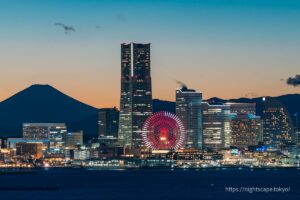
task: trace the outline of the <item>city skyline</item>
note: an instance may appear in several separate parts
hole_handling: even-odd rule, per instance
[[[299,199],[300,193],[300,76],[299,66],[300,38],[300,0],[38,0],[0,0],[0,178],[1,199],[61,199],[152,199],[242,199]]]
[[[0,23],[3,28],[0,51],[0,64],[1,68],[0,81],[0,102],[32,84],[49,84],[71,96],[83,102],[98,108],[119,106],[120,76],[120,44],[126,42],[133,42],[152,43],[152,62],[153,98],[175,101],[174,91],[179,87],[175,80],[182,81],[190,87],[202,92],[205,100],[215,96],[226,99],[243,97],[266,96],[275,96],[291,93],[299,93],[299,88],[290,86],[285,83],[286,79],[297,75],[300,62],[297,57],[300,41],[298,37],[300,30],[297,25],[299,17],[298,10],[300,3],[288,1],[209,1],[144,1],[140,4],[136,1],[117,1],[113,2],[105,1],[89,1],[89,5],[82,1],[71,2],[65,1],[45,1],[41,2],[30,0],[25,3],[21,1],[0,1]],[[140,29],[140,24],[149,24],[146,28]],[[138,17],[142,14],[143,18]]]

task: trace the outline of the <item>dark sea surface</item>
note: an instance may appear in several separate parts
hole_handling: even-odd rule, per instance
[[[298,169],[235,169],[230,168],[191,170],[148,169],[126,170],[95,170],[81,169],[59,168],[52,168],[50,169],[39,169],[32,173],[4,173],[0,174],[0,200],[28,199],[32,200],[69,199],[67,200],[76,199],[88,200],[133,199],[139,200],[148,199],[170,200],[197,199],[199,200],[206,199],[216,200],[221,199],[237,199],[241,200],[252,199],[300,199],[300,170]],[[252,187],[262,189],[265,191],[269,188],[284,188],[286,192],[260,192],[250,191]],[[232,192],[236,188],[245,191]],[[230,193],[230,186],[232,189]]]

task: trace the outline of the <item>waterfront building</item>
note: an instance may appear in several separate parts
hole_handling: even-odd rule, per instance
[[[202,93],[192,89],[189,89],[185,86],[181,86],[183,87],[177,90],[176,91],[176,114],[182,122],[184,127],[186,131],[186,138],[185,147],[187,148],[191,148],[202,149],[203,145],[202,130],[202,114],[201,107],[202,97]]]
[[[286,110],[282,107],[270,107],[263,110],[263,140],[266,145],[273,148],[280,148],[280,147],[285,145],[296,144],[296,133],[293,133],[292,123],[290,120]]]
[[[142,126],[144,122],[152,113],[152,93],[150,63],[150,44],[130,43],[126,44],[121,44],[121,90],[120,105],[119,128],[119,133],[118,138],[122,146],[142,146],[142,136],[141,138],[142,130]]]
[[[249,146],[254,146],[258,145],[258,143],[262,141],[262,128],[261,117],[253,114],[232,114],[233,117],[231,121],[231,126],[232,144],[230,145],[242,148],[246,148]]]
[[[90,159],[90,150],[85,149],[81,150],[83,149],[75,149],[74,152],[74,160],[85,160]]]
[[[99,109],[98,116],[98,135],[99,139],[106,141],[106,140],[111,141],[116,141],[118,138],[119,118],[119,111],[115,107],[113,108],[109,108]]]
[[[60,148],[64,146],[64,139],[67,132],[67,128],[65,124],[66,123],[23,123],[23,139],[30,140],[49,140],[50,142],[50,148]]]
[[[231,129],[232,141],[231,145],[234,146],[242,148],[246,148],[249,146],[254,146],[258,145],[259,142],[262,142],[262,123],[261,118],[260,116],[256,116],[256,103],[238,103],[228,102],[224,104],[230,106],[230,110],[232,114]]]
[[[230,106],[228,105],[213,105],[206,102],[202,102],[202,116],[203,126],[202,124],[203,130],[203,147],[209,149],[216,151],[217,151],[224,148],[229,148],[231,144],[231,119]]]
[[[77,148],[75,147],[79,146],[83,144],[83,131],[80,131],[76,132],[69,132],[67,133],[65,139],[66,137],[65,142],[66,140],[65,146],[68,148]]]
[[[16,155],[19,156],[24,156],[30,158],[38,159],[42,158],[43,154],[42,149],[42,143],[35,143],[21,142],[16,144]]]
[[[50,147],[50,141],[48,140],[28,140],[21,138],[7,138],[7,148],[10,149],[16,149],[16,144],[19,143],[41,143],[42,145],[43,150],[48,150]]]
[[[293,126],[292,118],[289,112],[281,102],[274,98],[269,97],[263,99],[263,141],[265,145],[272,149],[280,149],[287,145],[297,145],[297,134]]]

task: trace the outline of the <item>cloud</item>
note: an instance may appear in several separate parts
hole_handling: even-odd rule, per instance
[[[127,20],[123,15],[119,14],[117,14],[117,18],[119,21],[126,22]]]
[[[287,85],[291,85],[295,87],[299,86],[300,84],[300,75],[296,75],[293,77],[289,77],[286,81]]]
[[[248,98],[255,98],[259,96],[258,93],[254,92],[249,92],[245,94],[245,97]]]
[[[188,88],[186,84],[180,81],[176,80],[175,80],[177,84],[178,84],[182,87],[180,88]]]
[[[75,28],[72,26],[67,25],[62,23],[55,23],[55,26],[59,26],[62,27],[66,35],[67,34],[70,32],[75,32]]]

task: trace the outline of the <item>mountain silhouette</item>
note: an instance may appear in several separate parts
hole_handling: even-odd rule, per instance
[[[41,85],[35,84],[7,99],[0,103],[0,136],[15,136],[20,137],[22,134],[22,123],[32,123],[63,122],[67,123],[68,128],[70,131],[83,130],[86,135],[97,135],[97,109],[74,99],[68,96],[49,85]],[[85,122],[89,117],[92,121],[87,124]],[[88,127],[91,123],[95,123],[94,127]]]

